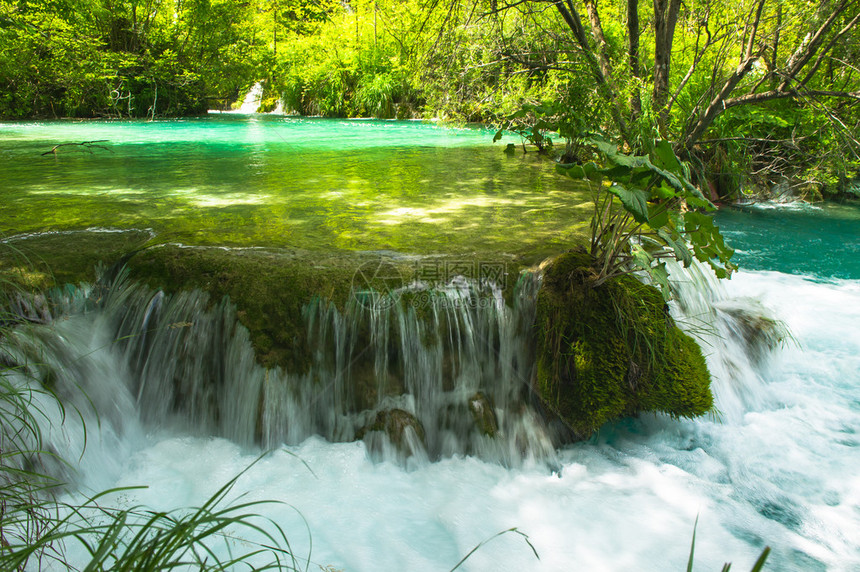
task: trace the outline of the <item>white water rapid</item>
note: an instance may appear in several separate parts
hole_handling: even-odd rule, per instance
[[[535,420],[522,385],[531,368],[527,333],[535,281],[520,286],[516,308],[506,308],[497,289],[456,282],[438,292],[411,292],[433,300],[422,314],[360,303],[344,314],[325,303],[307,306],[308,335],[317,352],[306,374],[267,372],[255,365],[245,329],[236,326],[231,307],[221,304],[208,311],[204,294],[188,293],[170,297],[121,281],[109,289],[80,290],[60,296],[66,306],[48,325],[20,328],[4,342],[6,352],[31,364],[32,372],[82,411],[90,434],[76,479],[84,495],[109,487],[148,485],[103,500],[164,510],[203,504],[220,486],[252,464],[261,452],[255,441],[273,450],[239,478],[230,498],[283,501],[257,510],[283,527],[296,554],[310,561],[308,571],[327,567],[352,572],[449,570],[477,544],[513,527],[527,535],[540,559],[518,533],[501,534],[476,551],[459,571],[685,570],[696,518],[695,570],[719,570],[724,562],[733,561],[733,570],[749,570],[765,544],[773,549],[765,571],[860,570],[860,281],[820,281],[774,272],[741,272],[706,300],[687,284],[673,313],[700,337],[713,375],[718,415],[693,421],[646,416],[605,427],[590,441],[553,450],[553,431]],[[343,378],[361,375],[372,385],[403,379],[404,397],[395,403],[364,403],[369,407],[393,406],[414,415],[425,427],[428,449],[397,447],[373,430],[362,440],[344,443],[373,416],[347,414],[346,402],[372,398],[350,395]],[[752,325],[770,325],[769,315],[784,321],[794,338],[772,353],[760,348]],[[53,447],[73,460],[80,456],[85,430],[69,415],[64,430],[48,436]],[[471,399],[481,392],[496,412],[497,437],[476,431]],[[42,320],[44,311],[21,309]],[[87,411],[98,409],[99,423]]]

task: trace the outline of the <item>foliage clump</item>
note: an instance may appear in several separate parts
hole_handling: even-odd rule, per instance
[[[677,328],[670,316],[660,292],[628,275],[620,276],[595,287],[593,280],[593,259],[585,252],[570,252],[552,260],[546,268],[537,303],[537,368],[536,389],[540,398],[569,428],[577,439],[587,438],[604,423],[642,412],[663,412],[675,417],[695,417],[708,412],[714,403],[710,389],[710,376],[700,349],[694,340]]]

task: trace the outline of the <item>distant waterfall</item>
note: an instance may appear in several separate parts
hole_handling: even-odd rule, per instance
[[[250,114],[257,113],[261,103],[263,90],[263,86],[261,81],[257,81],[251,88],[245,96],[241,105],[235,112],[242,114]]]
[[[209,113],[224,113],[248,115],[257,113],[260,107],[262,101],[263,87],[262,81],[257,81],[245,95],[241,104],[236,108],[228,111],[214,110],[209,110]]]

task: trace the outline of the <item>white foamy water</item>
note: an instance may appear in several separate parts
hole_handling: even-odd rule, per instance
[[[765,544],[773,549],[766,571],[860,570],[860,283],[853,281],[822,283],[774,272],[742,272],[726,283],[722,306],[748,304],[751,297],[786,322],[796,340],[756,367],[724,353],[738,351],[732,344],[705,348],[715,373],[726,376],[734,369],[747,368],[734,378],[714,380],[720,419],[679,420],[650,416],[605,427],[592,441],[562,449],[550,467],[540,463],[512,468],[470,457],[458,456],[408,465],[371,461],[364,443],[329,443],[316,436],[291,447],[277,448],[240,477],[230,499],[281,501],[255,510],[277,522],[288,535],[295,554],[310,561],[309,571],[328,566],[347,571],[449,571],[476,545],[513,526],[528,537],[540,559],[517,533],[504,533],[477,550],[460,569],[476,571],[647,570],[684,570],[697,516],[695,570],[719,570],[724,562],[733,561],[733,570],[749,570]],[[135,423],[104,422],[102,443],[91,440],[83,469],[89,487],[148,485],[146,490],[127,491],[113,499],[121,506],[140,504],[159,511],[203,504],[215,491],[254,462],[261,451],[245,448],[225,439],[181,436],[164,431],[142,436]],[[115,398],[117,410],[127,407],[123,399]]]
[[[230,111],[211,110],[207,111],[211,114],[227,113],[248,115],[257,113],[261,104],[263,89],[263,83],[258,80],[245,95],[242,102],[237,108]]]

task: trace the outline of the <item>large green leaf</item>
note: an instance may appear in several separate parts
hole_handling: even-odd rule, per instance
[[[618,155],[617,146],[613,143],[601,137],[595,136],[587,139],[586,141],[596,147],[600,153],[608,157],[610,157]]]
[[[701,208],[712,209],[716,207],[688,180],[686,170],[674,154],[668,142],[660,140],[655,147],[655,154],[661,164],[667,168],[662,168],[654,164],[648,156],[631,155],[620,153],[615,145],[601,138],[593,137],[587,140],[596,147],[612,165],[623,167],[631,170],[631,175],[646,170],[661,178],[694,208]]]
[[[603,171],[593,161],[582,165],[572,164],[557,164],[556,169],[559,173],[575,179],[587,179],[596,182],[600,182],[603,178]]]
[[[619,198],[627,211],[632,214],[635,220],[640,223],[647,223],[649,219],[648,214],[647,192],[644,189],[636,188],[629,189],[617,183],[608,187],[608,191]]]
[[[691,243],[695,257],[702,262],[708,263],[714,271],[717,276],[721,278],[728,277],[737,267],[729,261],[735,251],[726,245],[723,237],[710,216],[694,211],[689,211],[683,214],[684,222],[684,230]]]
[[[668,270],[665,262],[658,262],[648,251],[638,244],[632,244],[630,252],[633,265],[648,273],[654,283],[658,285],[665,299],[668,299],[671,293]]]
[[[668,225],[670,221],[669,216],[669,212],[663,204],[648,204],[649,216],[649,226],[654,229],[660,229]]]
[[[657,232],[658,236],[662,239],[665,244],[671,248],[674,254],[675,258],[683,264],[685,268],[691,265],[693,258],[688,245],[682,237],[678,236],[674,236],[666,230],[661,228]]]
[[[672,172],[679,174],[685,174],[685,170],[675,154],[669,142],[665,140],[660,140],[655,144],[654,152],[656,160],[655,162],[661,167]]]

